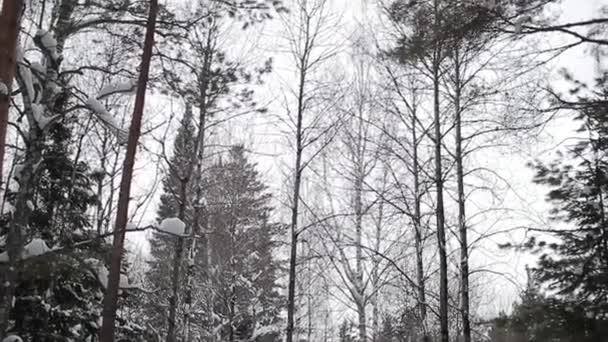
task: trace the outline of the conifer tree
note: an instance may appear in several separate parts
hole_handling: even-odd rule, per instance
[[[169,171],[163,182],[163,192],[158,212],[158,220],[161,221],[166,218],[179,216],[180,206],[184,206],[183,222],[188,226],[192,225],[193,211],[192,204],[188,202],[188,195],[193,192],[193,185],[187,178],[194,162],[193,154],[195,153],[195,130],[193,122],[193,116],[190,104],[186,104],[186,108],[176,136],[173,148],[173,154],[169,163]],[[164,335],[167,330],[161,327],[165,327],[168,319],[167,313],[168,299],[172,296],[171,289],[171,277],[174,265],[168,260],[173,260],[181,238],[162,233],[153,233],[150,242],[151,259],[149,263],[149,269],[146,275],[150,288],[159,289],[148,298],[146,306],[149,306],[148,323],[155,327],[159,327],[160,332]],[[180,281],[184,281],[185,260],[181,259]],[[181,307],[181,299],[175,298],[177,308]]]
[[[575,144],[568,147],[565,155],[560,153],[557,160],[548,164],[537,162],[534,166],[536,170],[535,182],[550,187],[547,199],[553,206],[551,217],[555,225],[548,231],[559,241],[550,243],[532,238],[525,247],[544,252],[541,256],[536,271],[539,280],[555,290],[561,298],[579,303],[583,303],[590,315],[597,317],[608,313],[608,224],[606,213],[606,197],[608,193],[608,121],[605,115],[607,108],[608,90],[605,75],[598,80],[597,86],[590,95],[582,96],[575,102],[570,103],[560,100],[563,104],[577,111],[576,119],[580,124],[581,139]]]
[[[254,165],[247,160],[243,146],[235,146],[230,150],[226,161],[219,160],[211,169],[204,186],[207,190],[206,198],[209,208],[210,252],[210,270],[209,274],[215,294],[214,311],[219,319],[214,325],[219,326],[221,341],[244,341],[263,336],[265,341],[278,341],[279,316],[282,305],[282,299],[277,291],[278,265],[271,254],[275,244],[274,238],[280,227],[270,221],[270,197]]]

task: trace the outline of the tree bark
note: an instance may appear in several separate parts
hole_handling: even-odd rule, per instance
[[[12,86],[16,68],[16,50],[17,42],[20,26],[23,4],[23,0],[5,0],[2,5],[2,11],[0,14],[0,85],[4,88],[2,93],[0,93],[0,188],[3,180],[3,164],[5,152],[5,146]],[[15,279],[16,275],[15,268],[18,260],[15,259],[21,244],[21,240],[20,227],[12,227],[11,224],[7,241],[9,260],[8,269],[1,269],[0,284],[0,339],[4,337],[8,324],[10,311],[15,288]]]
[[[434,143],[435,165],[436,203],[436,224],[439,253],[440,269],[440,282],[439,286],[440,296],[440,302],[439,317],[441,342],[449,342],[448,307],[448,287],[446,245],[443,188],[442,151],[441,152],[442,142],[440,104],[440,94],[439,90],[440,76],[441,47],[438,42],[435,42],[432,65],[434,112]],[[439,10],[439,0],[434,0],[434,7],[435,35],[440,35]],[[440,41],[437,36],[436,41]]]
[[[294,184],[292,201],[290,230],[291,236],[289,268],[288,291],[287,314],[286,342],[293,342],[295,305],[295,285],[297,256],[298,222],[300,190],[302,172],[301,168],[303,147],[303,135],[302,131],[304,104],[304,87],[306,79],[306,71],[303,62],[300,67],[300,74],[298,94],[298,102],[296,130],[296,155],[294,171]]]
[[[0,185],[2,184],[3,178],[3,163],[5,152],[5,146],[7,129],[12,85],[15,73],[16,65],[16,50],[19,31],[21,22],[21,18],[23,7],[23,0],[4,0],[2,6],[2,11],[0,14],[0,83],[4,84],[6,94],[0,93]],[[0,328],[0,337],[4,334]]]
[[[469,273],[467,232],[465,210],[464,178],[463,163],[462,140],[462,125],[461,118],[462,110],[460,101],[461,97],[460,62],[457,50],[454,54],[455,86],[455,95],[454,99],[455,113],[455,137],[456,149],[455,153],[456,165],[458,201],[458,221],[460,244],[460,263],[461,297],[461,311],[463,327],[463,334],[464,342],[471,342],[471,338],[469,293]]]
[[[184,247],[184,237],[178,237],[176,241],[175,255],[174,256],[172,274],[172,293],[169,299],[169,311],[167,337],[166,342],[177,342],[176,333],[176,325],[177,309],[179,298],[180,273],[182,264]],[[185,216],[185,211],[187,203],[186,192],[187,194],[188,179],[182,179],[180,183],[180,193],[178,218],[183,221]]]
[[[121,264],[124,247],[125,230],[127,225],[131,183],[138,140],[141,133],[141,126],[145,101],[145,97],[154,42],[154,37],[158,7],[158,0],[151,0],[145,38],[144,47],[136,97],[129,135],[120,188],[114,234],[112,254],[106,292],[104,298],[102,316],[103,320],[100,335],[100,342],[114,342],[117,305]]]
[[[356,269],[354,289],[360,295],[356,298],[357,306],[359,342],[367,342],[365,302],[365,295],[363,285],[363,269],[362,238],[363,205],[362,200],[362,194],[364,178],[364,146],[363,127],[364,123],[360,108],[358,120],[358,132],[356,144],[355,167],[355,192],[354,205],[355,223],[356,245]]]
[[[412,130],[412,156],[413,162],[412,171],[414,179],[414,212],[413,221],[415,236],[416,268],[418,303],[422,332],[421,342],[429,342],[427,322],[425,283],[424,274],[423,245],[423,240],[421,222],[421,203],[420,182],[418,150],[418,136],[416,128],[418,121],[416,107],[417,109],[416,99],[414,94],[412,102],[411,124]]]

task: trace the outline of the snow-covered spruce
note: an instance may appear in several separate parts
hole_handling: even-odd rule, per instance
[[[174,235],[181,236],[185,236],[185,226],[186,226],[184,222],[178,218],[174,217],[165,218],[158,227],[158,230],[167,233]]]

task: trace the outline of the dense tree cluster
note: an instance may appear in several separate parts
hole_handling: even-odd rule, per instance
[[[595,17],[566,21],[555,11],[571,0],[420,0],[416,1],[244,0],[175,1],[141,0],[0,0],[0,338],[3,342],[36,341],[298,342],[489,341],[604,341],[608,335],[608,221],[605,204],[608,190],[608,76],[603,61],[606,54],[606,9],[602,6]],[[515,282],[498,262],[501,253],[535,257],[527,272],[528,282],[517,301],[496,318],[486,312],[493,288],[503,290],[505,281]],[[500,162],[515,164],[532,154],[539,156],[529,166],[535,173],[524,191],[546,190],[549,213],[535,213],[504,173]],[[550,78],[563,53],[582,50],[596,65],[593,82],[562,67],[558,83]],[[530,146],[547,137],[546,131],[566,121],[569,136],[550,160]],[[531,217],[548,217],[540,224]]]

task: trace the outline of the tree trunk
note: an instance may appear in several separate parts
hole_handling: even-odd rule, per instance
[[[461,118],[462,111],[460,102],[461,98],[460,65],[458,51],[454,52],[455,86],[455,95],[454,99],[455,113],[455,137],[456,149],[455,153],[457,180],[458,202],[458,222],[460,242],[460,260],[461,294],[461,311],[463,327],[463,334],[464,342],[471,342],[471,332],[469,312],[469,273],[467,232],[465,210],[464,178],[463,165]]]
[[[297,251],[299,205],[300,189],[302,172],[303,136],[302,130],[304,109],[304,88],[306,79],[305,58],[301,58],[298,92],[298,103],[296,129],[296,154],[294,170],[294,186],[293,191],[290,229],[291,237],[289,267],[287,310],[286,342],[293,342],[295,306],[295,285],[296,273]],[[304,52],[306,56],[308,52]]]
[[[421,205],[420,182],[418,151],[418,137],[416,127],[418,123],[415,97],[415,93],[412,103],[411,129],[412,127],[412,148],[413,146],[412,156],[413,162],[412,171],[414,179],[414,212],[413,221],[415,236],[416,270],[417,278],[417,285],[418,303],[422,332],[421,342],[429,342],[427,321],[425,284],[424,273],[423,248],[423,240],[421,222]]]
[[[116,219],[110,268],[108,279],[106,293],[104,297],[102,314],[103,318],[100,336],[100,342],[114,342],[116,316],[121,263],[124,250],[124,242],[126,225],[128,220],[128,211],[131,183],[138,141],[141,131],[141,124],[144,110],[145,98],[154,41],[154,36],[158,6],[158,0],[151,0],[145,38],[144,47],[136,97],[130,129],[121,182]]]
[[[354,207],[356,236],[356,271],[354,288],[358,295],[356,299],[357,303],[359,341],[363,342],[367,341],[365,302],[365,296],[363,284],[363,273],[362,234],[362,226],[363,214],[362,201],[363,173],[363,137],[362,132],[363,120],[360,115],[358,125],[356,165],[356,170]]]
[[[377,255],[375,253],[372,257],[373,268],[372,271],[373,300],[372,319],[372,341],[377,342],[380,328],[380,305],[379,301],[380,297],[380,286],[379,271],[380,261]],[[374,248],[376,252],[380,251],[382,235],[382,227],[384,215],[384,203],[381,199],[378,205],[378,219],[376,223],[375,242]],[[383,187],[387,182],[387,174],[385,169],[383,173]]]
[[[180,278],[184,246],[184,237],[178,237],[176,241],[175,255],[174,256],[171,283],[172,281],[172,293],[169,299],[169,311],[167,337],[166,342],[177,342],[176,333],[176,326],[177,308],[179,300]],[[186,192],[187,194],[188,180],[183,178],[180,183],[180,195],[179,199],[180,203],[179,207],[178,218],[183,221],[185,218],[185,211],[187,203]]]
[[[435,45],[432,67],[434,107],[434,140],[436,196],[436,224],[440,266],[440,282],[439,286],[440,296],[440,303],[439,317],[441,342],[449,342],[448,307],[448,289],[447,266],[445,224],[443,196],[443,183],[442,154],[441,147],[442,143],[440,109],[440,92],[439,94],[441,49],[437,42]],[[434,6],[435,34],[439,35],[439,0],[434,0]]]
[[[12,89],[12,85],[16,68],[16,49],[21,20],[21,16],[23,8],[23,0],[4,0],[2,6],[2,11],[0,14],[0,87],[5,89],[0,90],[0,185],[2,184],[3,178],[3,163],[5,152],[5,145],[10,103]],[[0,327],[0,337],[4,334]]]
[[[190,260],[189,262],[186,281],[187,287],[186,291],[189,302],[186,309],[184,324],[188,333],[186,337],[189,342],[190,324],[193,295],[193,287],[195,267],[195,261],[199,236],[200,234],[200,245],[203,252],[201,255],[203,260],[200,266],[203,271],[203,275],[207,281],[207,288],[211,288],[208,275],[208,265],[210,258],[210,253],[208,245],[208,240],[203,228],[207,226],[207,221],[204,204],[202,203],[203,193],[201,186],[201,178],[203,174],[203,161],[205,153],[205,141],[206,137],[208,104],[208,76],[213,56],[211,33],[209,33],[206,44],[203,66],[198,80],[199,88],[198,109],[199,107],[199,125],[196,140],[196,170],[194,175],[192,175],[196,193],[194,200],[194,209],[193,232],[192,237],[188,251]],[[209,322],[212,322],[213,312],[213,299],[208,302],[208,312]]]

